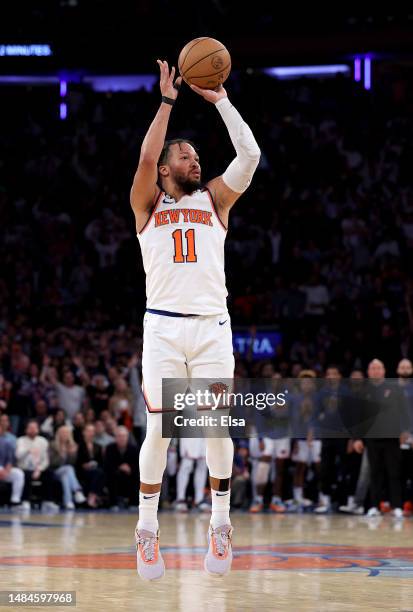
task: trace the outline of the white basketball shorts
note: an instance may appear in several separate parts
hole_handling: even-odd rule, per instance
[[[296,440],[295,445],[296,443],[294,454],[293,452],[292,460],[296,462],[305,463],[319,463],[321,460],[321,450],[322,444],[321,440],[313,440],[310,445],[306,440]]]
[[[206,457],[206,442],[204,438],[180,438],[179,442],[180,446],[180,452],[181,458],[198,459]]]
[[[234,362],[230,316],[227,311],[220,315],[174,317],[146,312],[144,316],[142,367],[143,380],[142,386],[148,412],[158,412],[174,410],[174,406],[162,406],[162,379],[185,379],[189,378],[210,379],[211,383],[233,378],[234,370]],[[179,391],[185,394],[186,386]]]
[[[274,439],[266,437],[262,438],[263,445],[263,449],[260,449],[259,439],[255,437],[250,439],[249,444],[250,456],[253,458],[259,458],[263,456],[268,456],[274,459],[285,459],[290,457],[290,448],[291,444],[289,438],[284,438]]]

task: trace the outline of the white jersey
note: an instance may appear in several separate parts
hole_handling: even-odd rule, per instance
[[[227,294],[224,267],[224,247],[226,230],[218,216],[209,191],[205,189],[184,196],[177,202],[161,190],[152,213],[144,227],[138,235],[146,278],[147,308],[187,314],[215,315],[227,312],[226,298]]]

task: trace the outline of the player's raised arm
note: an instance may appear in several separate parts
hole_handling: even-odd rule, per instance
[[[157,165],[164,143],[171,110],[177,97],[182,78],[178,77],[174,83],[175,70],[174,66],[169,72],[169,67],[166,61],[157,60],[160,70],[160,88],[162,96],[162,101],[157,113],[149,128],[141,146],[140,159],[131,190],[130,200],[135,216],[138,231],[146,222],[155,199],[160,190],[157,184]]]
[[[193,90],[208,101],[214,103],[226,126],[237,155],[222,176],[212,179],[207,185],[211,191],[219,210],[227,214],[229,210],[249,185],[260,160],[260,149],[250,128],[229,100],[222,84],[217,90],[202,89],[194,85],[189,85]]]

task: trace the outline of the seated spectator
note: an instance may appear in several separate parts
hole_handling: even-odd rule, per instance
[[[49,467],[49,453],[48,455],[49,442],[43,437],[39,435],[39,428],[37,422],[32,420],[27,423],[26,428],[26,435],[19,437],[17,441],[16,452],[17,466],[25,472],[25,482],[23,494],[23,500],[30,502],[32,494],[33,481],[41,482],[43,486],[42,491],[43,509],[52,509],[57,510],[58,506],[51,501],[51,483]]]
[[[117,427],[116,421],[112,417],[108,417],[105,421],[105,429],[108,434],[115,438]]]
[[[106,449],[107,446],[115,441],[115,437],[111,435],[106,432],[104,422],[98,419],[95,423],[95,432],[96,432],[94,440],[95,443],[102,447],[102,450]]]
[[[11,432],[11,428],[9,416],[6,414],[0,414],[0,435],[3,435],[5,439],[9,442],[12,447],[14,454],[16,447],[17,439],[15,435]]]
[[[88,424],[95,424],[96,418],[96,416],[93,408],[88,408],[85,413],[85,423]]]
[[[120,426],[121,424],[127,427],[130,432],[132,428],[133,396],[132,392],[126,380],[122,377],[117,377],[115,381],[115,392],[109,402],[109,410],[112,416]]]
[[[14,466],[14,449],[6,435],[6,429],[3,430],[3,427],[0,423],[0,482],[6,482],[11,483],[12,487],[11,498],[11,505],[16,507],[21,506],[21,501],[24,484],[24,474],[22,470]]]
[[[74,442],[71,430],[68,426],[63,425],[56,431],[54,439],[50,444],[49,450],[50,456],[50,466],[56,478],[60,481],[63,491],[63,503],[65,508],[69,510],[75,509],[74,502],[81,504],[86,501],[82,488],[77,478],[74,468],[77,455],[77,444]]]
[[[113,393],[113,386],[109,384],[108,379],[102,374],[97,374],[91,379],[91,384],[87,387],[87,391],[90,401],[91,406],[94,410],[97,417],[99,417],[102,411],[108,409],[110,397]]]
[[[35,402],[34,411],[34,419],[38,423],[41,433],[46,433],[42,429],[42,427],[47,420],[49,415],[49,412],[47,402],[43,399],[39,399]]]
[[[102,450],[100,446],[94,442],[95,432],[95,428],[93,424],[88,424],[84,427],[82,439],[79,444],[76,466],[76,470],[80,481],[87,496],[88,507],[97,508],[103,493],[104,481],[104,472],[102,468]]]
[[[69,419],[67,419],[65,413],[63,409],[59,409],[53,414],[48,416],[47,418],[40,427],[40,433],[49,439],[49,440],[53,439],[57,431],[60,427],[65,426],[72,430],[73,428],[71,423]]]
[[[78,412],[74,417],[72,422],[73,426],[73,436],[74,440],[79,446],[83,439],[83,432],[85,425],[85,418],[83,412]]]
[[[127,498],[129,505],[137,505],[138,497],[138,456],[136,446],[129,443],[129,433],[126,427],[120,426],[117,430],[115,443],[110,444],[106,449],[105,455],[104,466],[109,492],[111,506],[116,508],[121,502],[121,498]]]

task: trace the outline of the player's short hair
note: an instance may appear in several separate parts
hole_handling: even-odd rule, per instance
[[[193,142],[188,139],[182,138],[175,138],[177,139],[166,140],[162,149],[161,154],[158,161],[158,167],[167,163],[170,150],[170,147],[175,144],[181,144],[185,143],[191,145],[197,152],[197,147]]]

